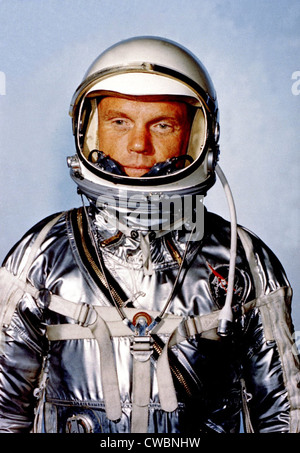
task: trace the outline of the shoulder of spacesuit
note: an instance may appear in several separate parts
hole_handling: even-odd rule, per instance
[[[283,266],[279,259],[267,244],[255,233],[242,225],[238,225],[238,249],[247,255],[248,262],[251,255],[261,276],[266,291],[270,290],[271,291],[281,286],[290,286]],[[230,222],[224,219],[220,216],[209,212],[205,223],[206,227],[206,234],[214,237],[217,244],[230,247]],[[245,238],[247,245],[246,245],[241,236]],[[244,249],[248,247],[248,251]]]
[[[37,249],[46,238],[48,236],[54,238],[59,236],[65,231],[66,219],[66,212],[61,212],[50,215],[41,220],[28,230],[11,249],[6,256],[2,264],[3,268],[4,267],[15,275],[20,274],[29,258],[31,252],[35,248]],[[37,242],[37,238],[39,238],[39,245]]]

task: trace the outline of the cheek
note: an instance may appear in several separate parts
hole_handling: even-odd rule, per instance
[[[102,151],[113,158],[122,154],[125,145],[124,142],[124,138],[121,137],[117,134],[112,133],[111,130],[108,134],[106,130],[100,129],[99,130],[99,135],[98,133],[99,141],[99,146],[101,151]]]
[[[180,135],[171,137],[166,137],[162,139],[155,140],[154,147],[156,152],[157,160],[159,161],[163,161],[169,158],[178,156],[185,153],[188,140],[186,139],[185,135],[181,134]]]

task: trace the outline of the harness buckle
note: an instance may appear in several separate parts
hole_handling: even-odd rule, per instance
[[[66,424],[66,433],[93,433],[93,424],[89,417],[84,414],[81,414],[77,415],[72,415],[74,416],[68,418]]]
[[[83,327],[86,327],[90,325],[95,323],[97,319],[97,313],[93,305],[88,303],[82,303],[78,305],[79,310],[78,313],[76,317],[77,320],[79,325]]]
[[[134,315],[131,328],[136,333],[131,343],[130,349],[131,353],[136,360],[140,362],[145,362],[149,359],[152,354],[153,350],[153,340],[149,333],[149,327],[152,321],[152,317],[148,313],[144,312],[139,312]]]
[[[151,356],[153,352],[153,341],[152,336],[149,335],[145,336],[135,336],[131,344],[130,349],[131,353],[136,360],[140,362],[146,362]]]

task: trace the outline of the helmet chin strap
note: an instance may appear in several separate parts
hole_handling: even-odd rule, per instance
[[[222,184],[227,200],[230,213],[231,225],[231,236],[230,255],[229,270],[227,292],[224,307],[220,310],[218,329],[217,331],[219,336],[227,336],[231,333],[231,329],[233,320],[232,305],[233,294],[234,290],[235,268],[237,249],[237,223],[235,206],[233,198],[232,193],[227,180],[223,172],[217,163],[215,170]]]
[[[183,155],[179,156],[170,158],[163,162],[159,162],[153,165],[153,167],[144,175],[142,176],[161,176],[172,173],[177,170],[178,170],[178,165],[181,161],[183,166],[187,160],[190,164],[191,163],[193,162],[193,158],[191,156],[187,155]]]
[[[95,149],[89,153],[88,159],[90,163],[91,162],[96,166],[103,170],[117,175],[121,175],[124,176],[125,174],[122,170],[117,162],[113,160],[108,156],[106,155],[101,151]]]

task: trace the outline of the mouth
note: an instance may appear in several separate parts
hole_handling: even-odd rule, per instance
[[[127,175],[131,177],[140,177],[144,175],[149,171],[151,167],[145,166],[122,166],[123,170],[126,174]]]

